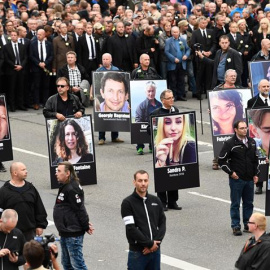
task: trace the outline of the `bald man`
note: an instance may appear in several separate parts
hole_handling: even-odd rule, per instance
[[[47,219],[47,214],[44,206],[40,196],[36,188],[30,182],[26,181],[27,175],[27,168],[23,163],[19,162],[14,162],[10,167],[11,180],[7,181],[0,189],[0,215],[6,209],[13,209],[17,211],[19,218],[17,226],[23,233],[27,241],[29,241],[37,235],[41,235],[48,224]]]
[[[251,61],[256,61],[269,60],[270,41],[269,39],[263,39],[261,42],[261,50],[252,57]]]
[[[19,229],[15,228],[17,224],[18,219],[18,215],[16,211],[11,209],[6,209],[2,214],[0,221],[0,253],[1,269],[18,270],[20,265],[24,265],[25,261],[23,257],[23,250],[25,239],[22,233]]]

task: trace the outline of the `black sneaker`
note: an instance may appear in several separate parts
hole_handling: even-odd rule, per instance
[[[6,172],[7,171],[2,162],[0,162],[0,172]]]
[[[236,236],[241,236],[242,234],[241,229],[239,227],[235,227],[234,229],[233,227],[233,235]]]
[[[248,233],[250,233],[248,225],[244,225],[244,227],[243,232]]]

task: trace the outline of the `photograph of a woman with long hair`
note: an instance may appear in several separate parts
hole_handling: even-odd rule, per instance
[[[56,138],[54,146],[54,150],[56,154],[57,158],[53,163],[55,165],[63,161],[68,161],[73,164],[87,162],[93,162],[93,155],[89,151],[85,136],[83,131],[79,124],[75,120],[71,119],[68,119],[62,122],[61,121],[59,128],[59,132]]]
[[[195,128],[194,119],[190,119],[191,114],[175,114],[171,115],[158,117],[157,126],[157,130],[155,138],[155,159],[156,157],[155,166],[157,168],[164,167],[181,164],[195,163],[197,159],[196,149],[196,145],[194,137],[192,136],[191,125],[193,129],[193,134]]]
[[[242,97],[241,93],[236,90],[225,90],[221,91],[214,91],[209,93],[211,115],[212,119],[213,135],[217,136],[218,135],[234,134],[233,123],[236,121],[241,120],[245,121]]]

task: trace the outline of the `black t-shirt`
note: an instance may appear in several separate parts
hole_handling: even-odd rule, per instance
[[[59,94],[57,97],[57,113],[59,113],[65,116],[73,115],[73,105],[72,100],[69,99],[69,95],[68,98],[66,101],[62,100],[62,99]]]

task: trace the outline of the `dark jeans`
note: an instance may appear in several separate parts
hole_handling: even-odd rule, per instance
[[[168,77],[170,88],[173,92],[175,98],[183,97],[185,93],[185,82],[184,78],[185,74],[185,71],[182,66],[182,63],[177,64],[177,65],[175,70],[168,71]]]
[[[128,270],[160,270],[160,250],[159,248],[156,252],[150,253],[146,255],[143,255],[143,253],[139,251],[129,251],[128,258]]]
[[[49,96],[49,90],[50,80],[50,76],[45,73],[44,70],[40,70],[39,72],[32,73],[33,75],[33,103],[36,104],[45,104]]]
[[[174,191],[161,192],[157,192],[157,195],[160,199],[162,203],[168,205],[166,204],[171,205],[175,203],[176,203],[179,197],[178,196],[178,190],[172,190]]]
[[[241,198],[243,203],[242,207],[243,211],[243,224],[246,226],[253,211],[254,189],[254,182],[252,181],[245,181],[241,179],[237,179],[237,180],[230,178],[229,179],[230,191],[231,205],[230,209],[231,221],[231,227],[234,228],[236,227],[241,228],[240,221],[240,209],[239,211],[240,206]]]
[[[117,138],[118,138],[119,134],[118,132],[111,132],[111,139],[113,140]],[[99,140],[103,139],[105,141],[106,140],[105,136],[106,132],[99,132]]]
[[[143,144],[137,144],[136,148],[138,151],[139,148],[143,148],[144,150],[145,145]],[[149,144],[149,149],[153,150],[152,149],[152,146],[150,142]]]

